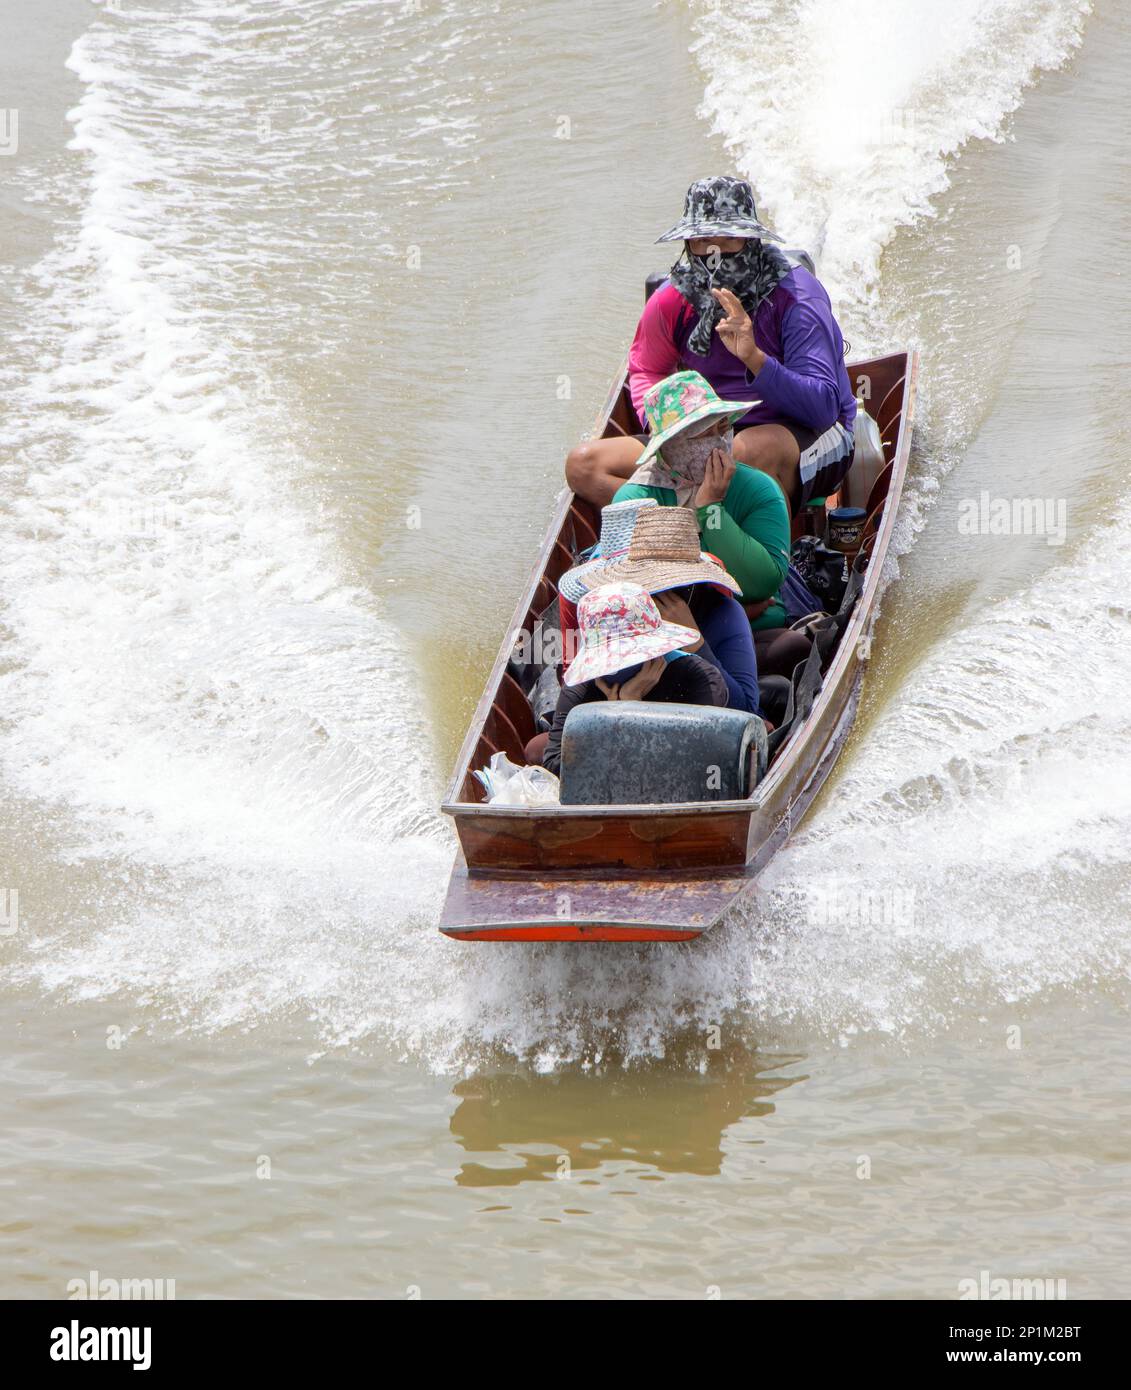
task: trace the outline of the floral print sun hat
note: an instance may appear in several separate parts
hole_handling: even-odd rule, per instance
[[[696,641],[699,634],[690,628],[663,620],[652,597],[637,583],[621,582],[601,586],[584,595],[578,606],[580,637],[579,652],[564,673],[564,685],[575,686],[675,651]]]
[[[645,393],[643,403],[650,434],[649,442],[637,461],[638,469],[648,462],[662,447],[664,441],[703,420],[719,415],[729,415],[732,425],[760,402],[756,401],[734,402],[721,400],[708,381],[699,372],[686,370],[674,373],[658,382]]]

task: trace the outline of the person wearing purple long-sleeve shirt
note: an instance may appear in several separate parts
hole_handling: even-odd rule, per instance
[[[757,220],[750,183],[727,175],[700,180],[688,189],[684,218],[659,241],[683,240],[684,253],[644,308],[629,355],[629,391],[643,426],[642,402],[646,390],[677,370],[698,370],[725,401],[750,401],[750,411],[736,423],[732,460],[759,469],[776,480],[795,514],[812,497],[835,491],[851,465],[856,404],[844,363],[844,342],[824,286],[806,269],[792,264],[772,243],[781,239]],[[647,435],[593,440],[572,449],[566,461],[566,478],[575,491],[598,505],[606,505],[622,482],[632,476]]]

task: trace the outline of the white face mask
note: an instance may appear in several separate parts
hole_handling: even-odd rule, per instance
[[[688,431],[683,431],[664,443],[660,451],[664,462],[675,478],[685,485],[690,485],[696,488],[702,483],[709,458],[713,450],[718,449],[730,454],[733,447],[733,428],[728,428],[725,432],[693,435]]]
[[[721,433],[692,435],[688,430],[680,432],[665,442],[658,451],[632,475],[630,481],[641,485],[660,487],[674,491],[678,505],[687,507],[694,506],[694,498],[704,478],[711,452],[716,449],[729,453],[733,452],[734,428],[729,426]]]

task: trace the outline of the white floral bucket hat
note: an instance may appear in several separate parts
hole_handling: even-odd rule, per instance
[[[575,686],[675,651],[696,641],[700,635],[690,628],[663,620],[652,597],[638,584],[623,582],[601,586],[587,593],[579,602],[580,649],[564,674],[564,685]]]

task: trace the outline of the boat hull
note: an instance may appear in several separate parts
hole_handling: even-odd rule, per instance
[[[908,464],[918,363],[914,352],[849,364],[850,380],[874,409],[889,461],[872,499],[873,544],[861,591],[807,715],[776,755],[762,781],[747,800],[680,805],[513,807],[487,805],[473,772],[501,750],[521,762],[524,743],[535,732],[528,700],[507,667],[515,632],[534,630],[540,613],[554,600],[557,578],[595,537],[599,514],[567,491],[560,494],[541,554],[524,591],[462,748],[443,808],[453,819],[460,845],[439,927],[446,936],[464,941],[688,941],[715,927],[752,889],[758,875],[800,822],[832,768],[850,730],[871,651],[882,574]],[[599,437],[628,432],[634,419],[623,372],[594,431]]]

